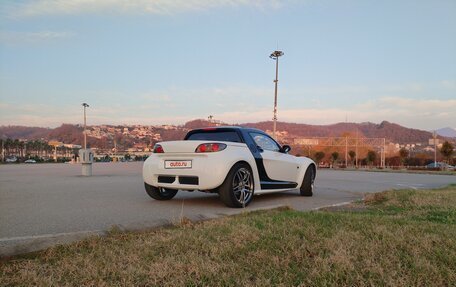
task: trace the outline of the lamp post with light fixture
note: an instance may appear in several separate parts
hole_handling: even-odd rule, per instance
[[[434,147],[434,168],[437,168],[437,142],[436,138],[437,138],[435,129],[433,133]]]
[[[273,138],[276,139],[276,132],[277,112],[277,100],[278,80],[278,63],[279,57],[284,55],[285,54],[281,51],[280,51],[277,50],[272,53],[271,52],[270,58],[276,61],[276,77],[274,81],[275,85],[274,102],[273,121]]]
[[[83,106],[84,114],[84,129],[83,133],[84,135],[84,149],[88,148],[87,147],[87,143],[86,130],[86,108],[90,107],[89,106],[87,103],[83,103],[82,106]]]
[[[83,130],[84,138],[84,148],[79,151],[79,155],[80,161],[82,165],[82,176],[91,176],[92,174],[93,153],[91,149],[87,149],[87,145],[86,124],[86,110],[89,106],[86,102],[81,105],[83,106],[84,114],[84,132]]]

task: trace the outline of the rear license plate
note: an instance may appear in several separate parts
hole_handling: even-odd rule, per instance
[[[191,169],[192,167],[192,161],[190,160],[165,160],[164,165],[165,169]]]

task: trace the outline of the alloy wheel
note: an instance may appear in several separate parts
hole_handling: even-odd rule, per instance
[[[233,192],[235,197],[238,202],[244,206],[249,202],[253,194],[253,179],[250,172],[247,168],[240,168],[234,175],[232,184],[233,188]]]

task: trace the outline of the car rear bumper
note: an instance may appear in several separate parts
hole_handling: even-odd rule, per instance
[[[221,152],[216,153],[197,154],[193,153],[153,154],[145,161],[143,168],[143,178],[146,183],[153,186],[175,189],[192,190],[210,190],[219,187],[225,179],[227,174],[231,167],[230,162],[226,157],[230,153]],[[165,161],[169,160],[184,161],[191,161],[191,168],[165,168]]]

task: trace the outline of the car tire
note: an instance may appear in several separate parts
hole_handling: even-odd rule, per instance
[[[245,207],[251,202],[253,198],[254,188],[254,180],[252,171],[249,165],[245,163],[236,163],[231,169],[222,185],[219,187],[218,192],[221,199],[227,207],[241,208]]]
[[[306,171],[300,190],[300,195],[303,196],[312,196],[313,194],[314,185],[315,175],[315,171],[313,167],[311,165]]]
[[[169,200],[171,199],[177,194],[178,190],[162,188],[163,187],[156,187],[145,183],[145,187],[146,191],[147,194],[154,199],[159,200]]]

